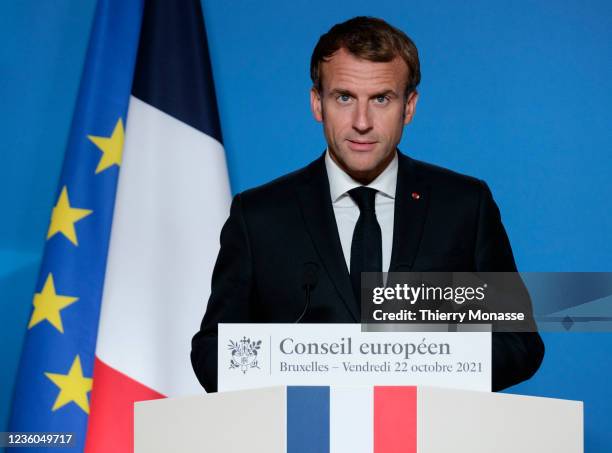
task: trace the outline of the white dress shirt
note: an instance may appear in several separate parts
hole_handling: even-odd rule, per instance
[[[331,157],[329,151],[325,153],[325,163],[329,182],[331,199],[341,244],[347,268],[350,272],[350,258],[353,232],[360,214],[360,209],[348,193],[351,189],[362,186],[341,169]],[[378,177],[366,186],[377,190],[375,201],[376,217],[381,229],[382,239],[382,271],[387,272],[390,265],[393,239],[394,209],[398,167],[398,157],[396,153],[394,158]]]

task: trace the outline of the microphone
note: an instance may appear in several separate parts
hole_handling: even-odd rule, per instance
[[[308,262],[303,264],[302,282],[302,286],[306,291],[306,300],[304,308],[302,312],[295,322],[298,323],[302,320],[306,313],[310,305],[311,297],[311,290],[315,288],[318,282],[318,275],[319,267],[317,263],[312,262]]]

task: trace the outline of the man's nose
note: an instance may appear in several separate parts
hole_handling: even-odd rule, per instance
[[[357,103],[353,118],[353,128],[360,133],[364,133],[369,131],[372,127],[372,121],[369,106],[367,101]]]

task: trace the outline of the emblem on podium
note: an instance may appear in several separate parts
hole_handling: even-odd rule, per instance
[[[243,337],[243,339],[236,342],[230,340],[228,348],[231,352],[230,369],[234,369],[239,368],[244,374],[251,368],[259,368],[258,359],[258,352],[261,346],[262,340],[255,341],[251,341],[250,338]]]

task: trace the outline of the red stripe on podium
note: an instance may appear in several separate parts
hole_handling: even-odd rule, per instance
[[[417,387],[376,387],[374,389],[374,453],[417,453]]]
[[[145,386],[106,364],[96,357],[94,367],[93,386],[91,395],[90,412],[85,449],[86,453],[110,452],[117,453],[133,453],[133,410],[134,402],[164,398],[165,396]]]

